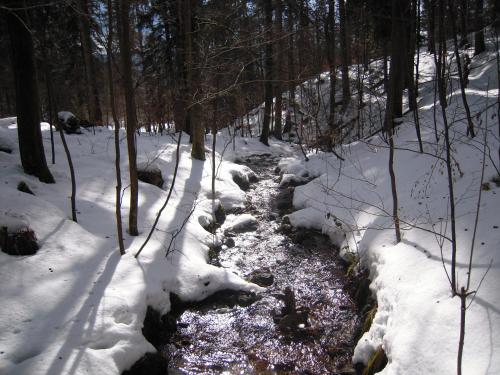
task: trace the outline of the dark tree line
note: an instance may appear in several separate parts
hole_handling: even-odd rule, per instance
[[[342,140],[337,135],[343,126],[342,113],[362,108],[364,85],[360,78],[372,60],[383,60],[384,72],[383,84],[387,95],[386,115],[383,127],[391,144],[394,118],[402,117],[403,92],[407,89],[409,107],[414,113],[417,136],[422,150],[417,108],[418,86],[418,63],[415,59],[417,49],[426,44],[430,53],[436,53],[439,40],[454,40],[456,56],[459,63],[458,47],[473,44],[475,55],[486,51],[485,26],[498,26],[499,0],[462,0],[455,2],[444,0],[318,0],[260,0],[254,1],[232,0],[203,1],[199,0],[114,0],[105,2],[100,0],[57,0],[50,3],[7,1],[1,9],[0,29],[2,36],[0,47],[11,51],[10,58],[0,58],[0,115],[18,115],[22,162],[26,172],[38,175],[44,181],[52,181],[43,153],[38,123],[42,118],[54,123],[58,110],[69,110],[92,125],[114,124],[126,127],[133,207],[136,205],[135,141],[136,131],[142,127],[151,132],[162,133],[169,127],[189,133],[193,159],[205,160],[204,134],[210,129],[214,132],[221,127],[234,123],[242,135],[250,135],[251,130],[241,118],[252,109],[264,101],[264,116],[258,134],[265,145],[271,135],[278,139],[302,125],[297,118],[296,94],[302,94],[301,83],[327,70],[331,81],[328,111],[328,144],[330,148]],[[464,93],[466,79],[459,70],[464,106],[468,108]],[[136,234],[136,219],[131,214],[129,231]],[[468,134],[474,137],[474,126],[469,115]],[[108,42],[112,29],[117,31],[117,37]],[[340,86],[341,100],[337,103],[336,89]],[[325,135],[317,123],[317,137]],[[357,75],[348,69],[354,65],[358,67]]]

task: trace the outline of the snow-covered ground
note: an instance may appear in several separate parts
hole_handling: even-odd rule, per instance
[[[299,157],[283,158],[279,164],[287,179],[292,175],[317,177],[312,181],[295,189],[294,206],[299,210],[289,215],[292,225],[317,228],[327,234],[340,246],[344,257],[360,259],[360,265],[369,269],[372,289],[378,304],[378,309],[370,329],[360,340],[355,350],[353,361],[366,363],[375,350],[382,346],[390,361],[382,374],[456,374],[456,366],[460,320],[460,299],[452,296],[445,269],[450,273],[451,245],[443,236],[450,236],[449,199],[446,173],[442,119],[439,105],[436,115],[440,138],[437,144],[434,133],[432,82],[421,86],[420,116],[425,154],[419,154],[412,114],[407,115],[395,138],[396,150],[395,169],[403,231],[401,242],[396,245],[392,219],[392,198],[388,166],[389,154],[387,144],[379,135],[343,146],[340,150],[345,162],[328,153],[312,154],[308,163]],[[467,138],[465,114],[456,81],[448,110],[454,159],[453,163],[456,204],[458,254],[457,259],[458,285],[465,288],[479,191],[485,134],[487,141],[484,182],[472,263],[470,290],[478,292],[468,298],[463,365],[463,374],[500,374],[500,236],[500,186],[492,180],[498,177],[499,162],[498,157],[499,142],[497,110],[497,85],[495,52],[473,58],[467,95],[478,135],[473,139]],[[431,55],[421,54],[422,73],[432,77],[433,65]]]
[[[242,207],[246,196],[232,180],[233,173],[245,177],[252,173],[248,168],[228,161],[221,162],[218,153],[217,201],[211,200],[211,153],[205,163],[191,159],[187,135],[183,138],[178,176],[172,197],[151,240],[137,260],[133,256],[143,242],[170,187],[175,159],[175,140],[169,136],[158,137],[138,136],[138,162],[142,165],[153,165],[161,170],[165,181],[163,189],[140,182],[139,195],[139,237],[124,235],[127,254],[120,258],[117,247],[114,210],[115,188],[113,132],[106,129],[98,129],[95,136],[86,131],[79,135],[66,135],[77,175],[77,196],[78,224],[70,220],[70,177],[59,135],[55,133],[56,149],[56,165],[49,165],[57,184],[44,184],[22,172],[17,144],[16,118],[0,120],[0,139],[3,146],[14,149],[11,154],[0,152],[0,226],[24,225],[33,229],[41,247],[35,256],[13,257],[0,252],[0,278],[2,301],[0,305],[0,373],[5,374],[116,374],[128,368],[143,354],[154,349],[142,336],[141,329],[148,304],[164,314],[170,309],[169,293],[173,292],[186,300],[199,300],[220,289],[259,290],[258,286],[246,282],[228,270],[207,264],[209,246],[216,240],[200,225],[213,220],[212,209],[222,203],[226,210]],[[269,151],[256,140],[237,140],[235,145],[240,154]],[[128,186],[125,134],[121,133],[123,186]],[[43,123],[42,128],[47,159],[50,164],[50,147],[48,125]],[[128,188],[123,197],[122,215],[126,229],[128,214]],[[35,196],[18,191],[16,187],[20,181],[25,181]],[[291,147],[275,144],[274,150],[281,154]],[[193,207],[194,211],[181,232],[177,234]],[[174,235],[170,256],[164,257]],[[229,147],[226,154],[233,159],[236,154]]]

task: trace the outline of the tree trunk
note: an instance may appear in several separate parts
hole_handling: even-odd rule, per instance
[[[385,124],[385,128],[389,144],[389,169],[393,202],[393,219],[395,230],[396,242],[401,242],[400,224],[398,210],[398,198],[394,164],[394,118],[401,117],[402,107],[402,99],[404,76],[404,63],[406,56],[405,54],[407,49],[405,45],[407,41],[405,37],[405,22],[403,17],[406,7],[410,5],[408,0],[392,0],[392,18],[391,41],[391,59],[388,98],[386,103]]]
[[[449,134],[449,126],[446,111],[447,106],[445,74],[446,74],[446,43],[444,33],[444,0],[439,0],[439,47],[437,53],[434,54],[434,58],[436,69],[437,83],[437,87],[439,95],[439,101],[441,109],[444,131],[445,141],[446,163],[448,182],[449,202],[451,229],[451,244],[452,248],[451,261],[450,282],[453,294],[455,295],[457,291],[456,280],[456,264],[457,246],[455,205],[453,175],[451,148],[451,144]]]
[[[466,112],[466,116],[468,124],[467,129],[467,135],[470,135],[471,137],[475,137],[475,133],[474,128],[465,90],[466,83],[465,82],[461,58],[459,50],[458,42],[457,38],[456,27],[454,21],[456,17],[455,12],[452,1],[448,0],[448,12],[450,13],[452,21],[451,23],[454,46],[454,52],[456,61],[462,100],[463,105]]]
[[[130,25],[129,15],[130,7],[129,0],[120,0],[120,31],[119,36],[123,83],[125,96],[126,114],[127,123],[126,126],[128,153],[130,182],[130,200],[129,223],[129,234],[133,236],[138,235],[137,219],[138,213],[138,180],[136,158],[135,132],[137,125],[136,108],[132,76],[130,34],[129,23]]]
[[[107,52],[107,63],[109,88],[110,104],[114,126],[115,167],[116,178],[115,197],[115,212],[117,232],[117,239],[121,256],[125,254],[125,250],[123,238],[123,226],[121,212],[121,192],[122,186],[120,162],[121,156],[119,135],[120,129],[120,125],[116,110],[113,71],[112,57],[113,35],[113,0],[107,0],[108,8],[108,29]]]
[[[187,104],[187,98],[186,87],[187,89],[186,74],[187,70],[186,68],[185,57],[186,57],[184,32],[185,26],[185,6],[186,2],[183,0],[177,0],[176,5],[176,25],[174,34],[175,44],[175,64],[176,78],[174,81],[175,86],[174,91],[175,93],[173,103],[173,114],[176,132],[184,131],[190,135],[190,130],[188,125]]]
[[[284,48],[283,37],[283,22],[282,18],[283,8],[282,0],[275,0],[276,7],[275,11],[276,23],[276,29],[278,41],[277,45],[278,51],[276,58],[276,67],[275,65],[277,81],[275,85],[275,91],[276,99],[275,101],[274,136],[281,141],[282,137],[282,83],[285,79],[283,65],[284,60],[283,55]]]
[[[345,111],[350,100],[350,89],[349,74],[350,56],[347,25],[348,24],[346,8],[345,4],[345,0],[339,0],[339,11],[340,33],[340,46],[341,50],[342,70],[342,82],[343,104],[342,106]]]
[[[47,183],[55,183],[54,179],[48,168],[45,156],[40,127],[40,113],[36,71],[34,57],[33,41],[31,37],[31,31],[27,29],[27,10],[12,10],[7,13],[7,22],[11,47],[11,60],[16,92],[16,106],[19,146],[22,165],[25,173],[38,177],[40,181]]]
[[[459,16],[460,22],[460,42],[459,46],[462,47],[466,46],[468,44],[467,25],[467,21],[468,7],[467,5],[468,1],[466,0],[460,0]]]
[[[273,51],[272,44],[273,33],[272,32],[272,0],[263,0],[263,5],[264,11],[266,35],[265,54],[265,107],[262,131],[260,137],[260,142],[268,146],[269,145],[268,141],[270,130],[270,126],[272,106],[273,99],[272,84],[272,70],[273,66],[272,55]]]
[[[330,87],[329,98],[329,114],[328,123],[330,132],[334,132],[336,126],[335,121],[336,81],[336,60],[335,21],[335,0],[329,0],[328,6],[329,4],[327,19],[327,24],[325,27],[327,49],[328,55],[327,53],[329,68]]]
[[[483,4],[483,0],[475,0],[475,16],[476,24],[474,37],[475,41],[475,47],[474,56],[475,56],[485,51],[486,49],[484,38],[484,29],[483,31],[484,25]]]
[[[71,206],[72,220],[77,223],[76,208],[76,179],[74,169],[70,152],[65,137],[63,126],[59,126],[59,132],[60,136],[67,159],[68,165],[70,171],[71,185],[71,199],[70,197]]]
[[[88,0],[78,0],[78,24],[80,35],[83,59],[85,67],[87,86],[87,102],[89,114],[89,122],[93,125],[98,125],[102,124],[102,113],[100,105],[99,94],[97,86],[97,82],[94,62],[93,59],[91,33],[90,24],[89,20],[90,16]]]
[[[428,52],[435,53],[435,14],[436,0],[424,0],[424,6],[427,12],[427,32]]]
[[[285,124],[284,133],[288,133],[290,139],[290,133],[292,129],[291,112],[295,107],[295,72],[294,49],[294,41],[293,12],[292,5],[290,1],[287,2],[288,12],[287,22],[288,42],[288,54],[287,58],[288,72],[288,88],[289,96],[288,101],[287,114]]]
[[[194,159],[205,161],[205,149],[204,140],[205,130],[202,117],[202,106],[199,102],[200,98],[201,84],[201,70],[197,40],[198,32],[197,16],[198,0],[190,0],[186,2],[187,6],[185,16],[185,21],[186,55],[186,63],[188,71],[187,80],[190,103],[190,108],[188,113],[192,139],[192,150],[191,154]]]

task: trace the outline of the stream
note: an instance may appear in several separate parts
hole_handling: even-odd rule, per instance
[[[278,207],[286,194],[291,195],[291,190],[280,189],[278,185],[279,178],[275,172],[276,160],[268,156],[253,156],[243,161],[258,175],[258,182],[253,183],[247,193],[246,213],[252,214],[258,221],[258,228],[241,233],[221,232],[225,245],[212,256],[212,263],[229,269],[248,280],[267,287],[266,291],[253,295],[248,293],[220,292],[200,303],[185,305],[173,302],[176,325],[167,342],[162,345],[162,355],[168,358],[168,374],[356,374],[350,363],[354,344],[354,337],[360,324],[357,308],[348,292],[349,282],[345,275],[345,267],[327,238],[319,233],[311,230],[297,231],[282,223],[282,212]]]

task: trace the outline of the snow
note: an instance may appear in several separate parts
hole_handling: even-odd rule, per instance
[[[355,258],[370,271],[371,287],[378,306],[372,325],[357,344],[352,361],[366,363],[375,350],[382,347],[390,360],[382,375],[454,374],[459,334],[460,300],[452,296],[443,265],[450,270],[450,245],[446,240],[440,248],[442,235],[449,235],[448,188],[444,163],[433,154],[442,157],[443,137],[435,145],[433,115],[433,57],[421,52],[421,82],[420,115],[425,154],[418,154],[412,114],[405,116],[394,140],[397,146],[395,164],[404,239],[396,245],[391,215],[392,198],[387,167],[388,149],[380,134],[354,141],[338,150],[344,161],[329,153],[309,153],[307,163],[297,145],[271,139],[269,148],[254,138],[242,138],[225,129],[218,134],[216,161],[217,169],[215,198],[211,190],[211,152],[205,163],[191,159],[186,135],[183,140],[177,181],[170,201],[149,244],[137,260],[133,256],[143,242],[170,188],[175,160],[175,141],[169,137],[138,136],[138,165],[160,170],[165,179],[164,190],[139,181],[139,237],[124,236],[127,254],[120,258],[116,243],[114,210],[115,192],[113,131],[97,128],[95,136],[87,132],[67,137],[76,171],[78,224],[69,220],[70,177],[60,139],[56,137],[56,165],[49,165],[57,184],[47,185],[21,172],[15,118],[0,119],[0,145],[8,144],[13,154],[0,152],[0,197],[0,226],[15,228],[28,226],[35,231],[41,247],[35,256],[13,257],[0,252],[0,282],[3,292],[0,313],[0,374],[117,374],[128,368],[146,352],[156,350],[142,337],[141,329],[148,304],[162,313],[170,310],[169,293],[176,293],[183,300],[198,301],[220,289],[262,290],[228,270],[207,264],[209,246],[221,241],[202,227],[214,222],[213,212],[221,203],[228,213],[244,207],[245,195],[232,179],[236,175],[248,182],[253,172],[247,167],[235,163],[255,154],[280,158],[281,184],[315,178],[307,184],[296,188],[293,201],[296,211],[287,216],[293,226],[318,229],[329,236],[347,259]],[[500,375],[500,297],[499,226],[500,188],[491,180],[498,175],[494,165],[499,144],[498,123],[494,109],[497,88],[495,52],[472,58],[470,84],[466,90],[478,135],[474,140],[467,137],[461,100],[455,76],[448,113],[451,120],[457,205],[458,281],[461,287],[466,281],[483,157],[482,140],[488,125],[487,141],[492,158],[486,157],[485,178],[490,190],[483,190],[472,268],[471,288],[478,291],[467,310],[463,373]],[[384,99],[366,94],[366,121],[375,124],[384,116],[376,108],[384,107]],[[223,228],[232,230],[258,223],[254,216],[229,214]],[[121,134],[123,185],[128,186],[125,134]],[[254,136],[262,119],[260,106],[249,117]],[[48,160],[50,155],[48,123],[41,126]],[[127,224],[129,189],[124,190],[122,217]],[[19,181],[26,181],[36,196],[17,191]],[[313,79],[303,84],[300,92],[315,92]],[[323,75],[320,94],[328,98],[328,79]],[[305,118],[310,97],[299,97]],[[438,130],[442,131],[441,115],[437,116]],[[211,146],[211,135],[207,135],[206,144]]]
[[[353,362],[367,363],[371,355],[382,346],[390,361],[381,374],[391,375],[455,374],[459,335],[460,299],[453,296],[443,265],[449,272],[451,252],[449,241],[444,241],[441,259],[440,235],[450,235],[448,186],[444,162],[431,155],[419,154],[413,122],[413,114],[403,117],[403,124],[397,131],[395,164],[403,240],[396,245],[392,219],[392,195],[387,165],[388,153],[387,145],[379,135],[346,145],[340,150],[345,162],[328,153],[309,154],[307,163],[301,155],[281,159],[280,167],[286,179],[291,174],[315,177],[310,183],[296,188],[293,204],[299,210],[289,215],[292,225],[318,229],[329,235],[346,258],[359,257],[361,266],[370,270],[371,290],[379,305],[372,326],[362,337],[355,348]],[[485,164],[485,180],[490,188],[483,191],[472,266],[471,290],[477,291],[475,298],[468,297],[463,365],[463,374],[500,374],[500,268],[498,248],[500,241],[498,210],[500,206],[500,188],[491,179],[497,175],[499,139],[496,111],[497,82],[495,52],[473,58],[469,85],[466,90],[478,135],[473,140],[466,136],[466,122],[458,85],[454,82],[448,113],[451,123],[451,138],[453,143],[454,177],[457,212],[458,257],[457,262],[458,284],[465,287],[483,159],[483,142],[486,124],[488,148]],[[442,135],[437,147],[434,135],[432,82],[421,86],[422,95],[420,117],[425,152],[444,157]],[[424,53],[421,57],[421,72],[432,77],[432,57]],[[438,130],[442,132],[441,114],[438,106]],[[342,239],[340,228],[348,235]]]
[[[33,229],[41,248],[35,256],[14,257],[0,252],[0,279],[3,302],[0,307],[0,374],[117,374],[128,368],[146,352],[156,351],[142,336],[141,330],[148,304],[162,313],[170,310],[169,292],[176,293],[182,300],[200,300],[220,289],[237,289],[259,292],[262,288],[247,282],[228,270],[207,264],[209,247],[216,239],[200,225],[198,217],[212,218],[213,210],[220,202],[226,207],[243,207],[245,195],[232,180],[234,170],[246,171],[242,167],[218,158],[219,170],[216,183],[217,201],[211,201],[211,175],[210,164],[191,159],[188,137],[183,137],[177,182],[171,199],[151,240],[137,260],[133,256],[143,242],[170,187],[175,159],[175,143],[171,137],[138,137],[138,163],[160,169],[165,179],[165,191],[139,181],[139,237],[132,237],[124,233],[127,254],[121,258],[117,248],[114,211],[115,189],[113,131],[98,128],[95,136],[87,132],[66,137],[76,170],[78,224],[70,220],[70,177],[60,138],[55,136],[56,165],[49,165],[57,184],[43,184],[34,177],[24,174],[20,164],[15,121],[1,120],[0,138],[12,140],[13,154],[0,153],[0,195],[2,199],[0,210],[0,225],[12,228],[28,226]],[[128,185],[125,134],[121,133],[123,187]],[[50,136],[46,124],[42,129],[47,158],[50,162]],[[26,181],[36,196],[20,192],[15,188],[20,181]],[[126,188],[123,200],[122,216],[126,228],[129,196]],[[184,227],[181,225],[194,208]],[[170,243],[169,256],[164,257]]]
[[[247,228],[257,227],[258,223],[257,219],[253,216],[249,214],[242,214],[240,215],[230,215],[227,220],[227,223],[224,228],[231,231],[241,231]]]
[[[76,117],[72,112],[66,111],[61,111],[59,112],[58,113],[58,119],[64,123],[66,123],[69,119],[73,118],[77,118]]]

